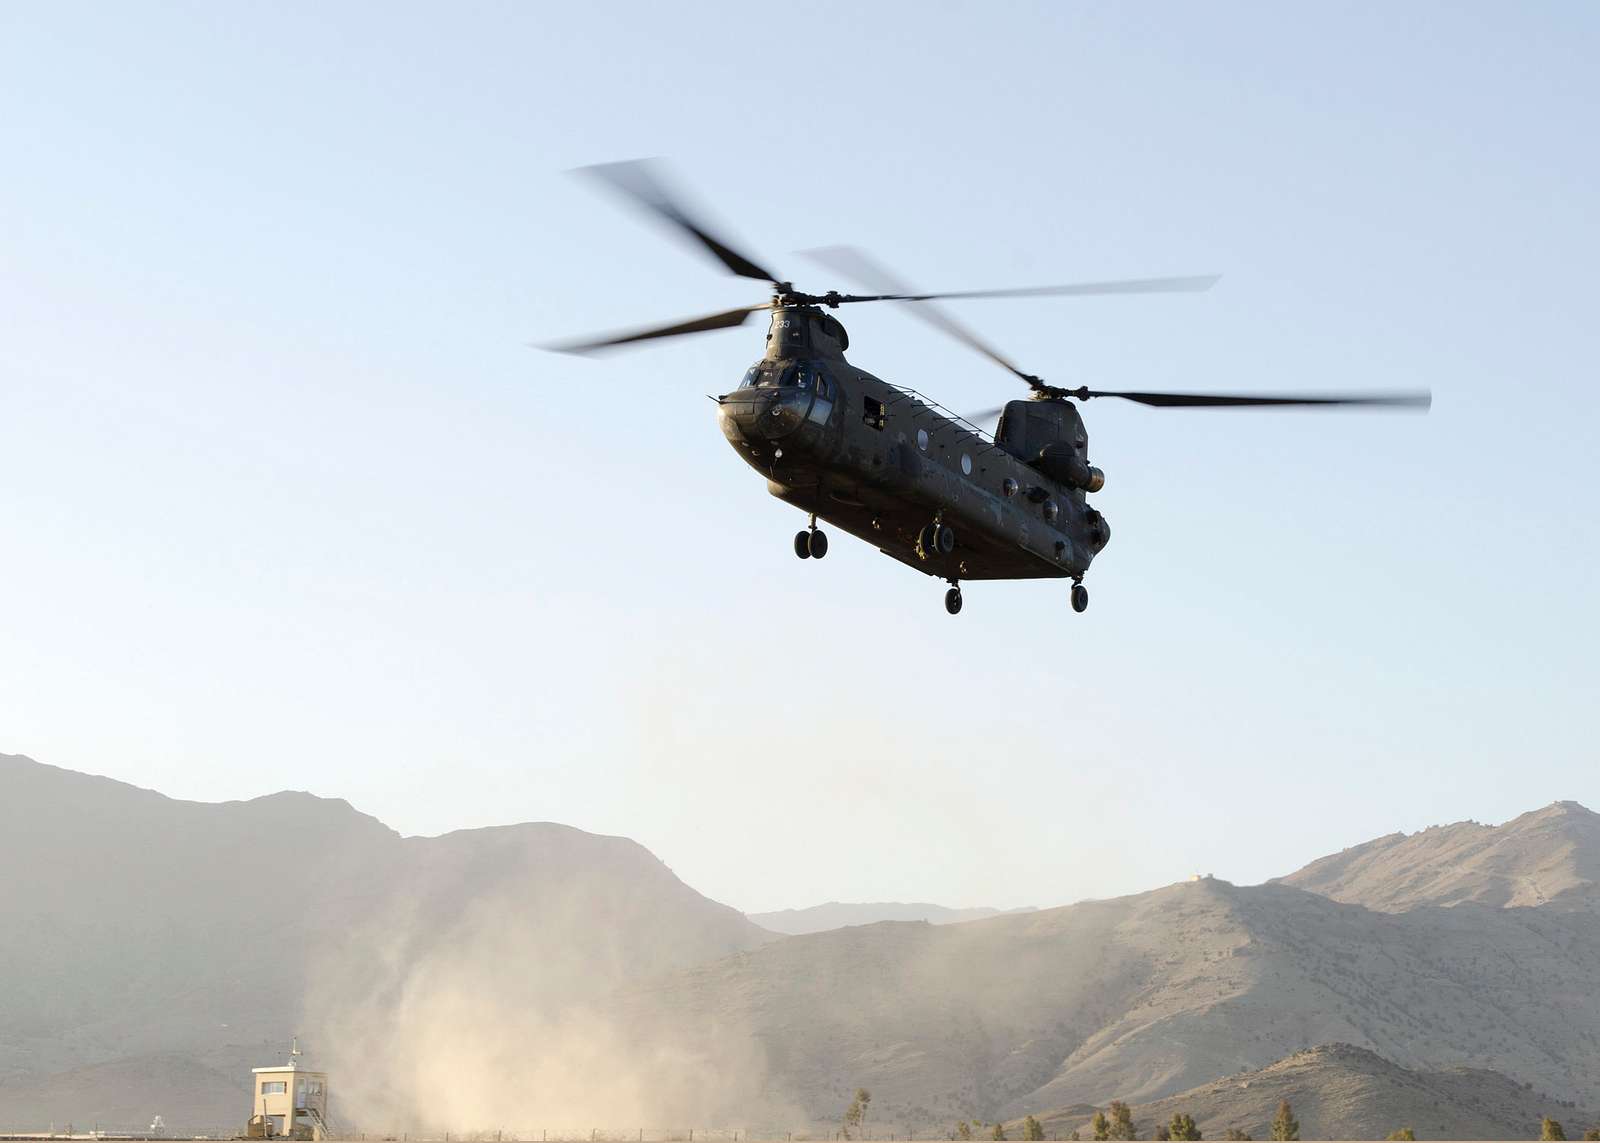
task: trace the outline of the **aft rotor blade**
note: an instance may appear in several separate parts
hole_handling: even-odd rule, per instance
[[[920,302],[950,299],[979,299],[1057,296],[1088,296],[1161,293],[1195,293],[1207,291],[1220,280],[1220,275],[1106,281],[1048,286],[916,294],[893,294],[873,296],[853,296],[840,300],[849,301],[898,300]]]
[[[1320,406],[1376,407],[1427,410],[1431,405],[1431,391],[1375,393],[1311,394],[1305,395],[1172,393],[1129,391],[1106,391],[1081,388],[1074,390],[1059,390],[1061,395],[1085,399],[1100,397],[1115,397],[1154,407],[1170,408],[1207,407],[1269,407]]]
[[[667,190],[659,177],[657,165],[644,160],[635,160],[578,168],[582,172],[599,179],[697,241],[728,269],[736,275],[776,284],[780,281],[774,274],[714,235],[684,208],[680,199]]]
[[[614,334],[595,340],[544,344],[541,348],[563,353],[584,354],[618,347],[633,343],[734,327],[744,324],[753,313],[771,308],[771,303],[764,303],[674,323],[670,325]]]
[[[966,414],[961,418],[969,423],[980,426],[997,419],[1005,410],[1006,405],[999,405]]]
[[[1039,377],[1025,372],[940,308],[928,303],[923,295],[919,295],[896,279],[892,273],[860,250],[852,247],[838,246],[805,251],[806,255],[837,272],[858,281],[869,288],[885,291],[882,295],[871,297],[850,296],[839,300],[846,301],[883,300],[917,301],[916,305],[908,305],[908,311],[985,356],[1035,388],[1039,388],[1043,383]]]

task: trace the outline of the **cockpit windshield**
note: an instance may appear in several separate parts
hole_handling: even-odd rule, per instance
[[[761,410],[762,432],[770,439],[777,439],[775,429],[787,433],[807,422],[824,428],[833,422],[839,391],[837,384],[818,360],[801,358],[785,360],[763,360],[750,367],[737,391],[723,399],[726,403],[750,410]],[[750,390],[770,390],[758,396]]]
[[[740,388],[793,388],[813,390],[820,395],[831,399],[834,392],[834,384],[818,362],[806,359],[787,362],[772,362],[764,361],[750,367],[743,380]]]

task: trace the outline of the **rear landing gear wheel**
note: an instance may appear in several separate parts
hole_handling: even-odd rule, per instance
[[[963,602],[962,592],[958,586],[953,586],[945,593],[945,606],[948,613],[952,615],[959,614],[962,608]]]
[[[918,533],[916,552],[920,559],[927,560],[951,555],[956,548],[956,538],[953,528],[936,521],[924,526]]]
[[[828,549],[828,541],[825,533],[820,530],[813,530],[808,533],[807,545],[810,557],[816,559],[824,559]]]
[[[1071,590],[1071,602],[1073,610],[1078,613],[1083,613],[1088,607],[1089,599],[1087,589],[1080,583],[1076,583]]]
[[[802,559],[809,558],[811,554],[810,547],[810,532],[802,531],[797,533],[794,539],[794,548],[796,556]]]

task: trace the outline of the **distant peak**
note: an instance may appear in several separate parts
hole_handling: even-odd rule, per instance
[[[1599,816],[1577,801],[1569,800],[1558,800],[1536,810],[1530,811],[1506,822],[1500,829],[1505,830],[1512,829],[1520,825],[1550,821],[1580,821],[1594,819]]]
[[[1347,903],[1389,912],[1403,912],[1421,906],[1450,906],[1471,902],[1492,907],[1554,907],[1592,909],[1600,900],[1600,816],[1574,800],[1559,800],[1492,826],[1468,822],[1433,827],[1410,835],[1393,835],[1316,860],[1279,881]]]
[[[886,922],[946,924],[993,919],[998,916],[1034,912],[1033,906],[1004,910],[992,907],[975,907],[955,908],[924,902],[847,902],[831,901],[824,904],[748,915],[749,919],[770,931],[792,936],[806,935],[824,931]]]
[[[286,790],[279,791],[242,800],[249,803],[286,802],[294,801],[333,802],[348,805],[343,799],[332,799],[319,796],[303,790]]]
[[[1226,894],[1232,893],[1237,887],[1233,882],[1210,873],[1194,873],[1168,887],[1197,891],[1202,890]]]

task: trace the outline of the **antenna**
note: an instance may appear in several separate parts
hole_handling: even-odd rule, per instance
[[[296,1066],[296,1060],[303,1054],[298,1047],[298,1036],[292,1037],[289,1065],[291,1068]]]

